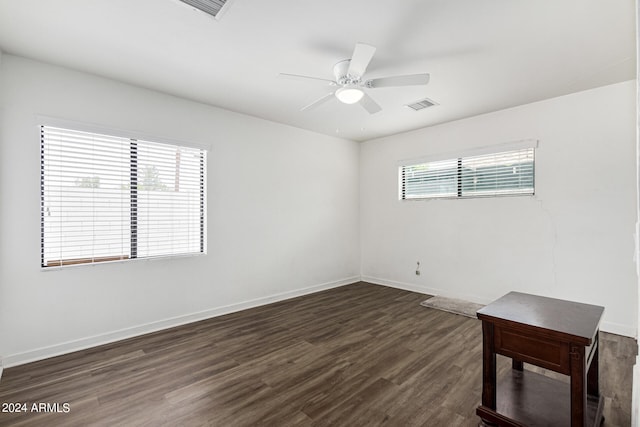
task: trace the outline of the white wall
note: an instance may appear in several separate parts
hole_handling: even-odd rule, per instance
[[[623,83],[361,144],[308,132],[78,72],[4,54],[0,61],[0,353],[5,367],[144,332],[358,280],[359,275],[372,282],[487,302],[513,289],[607,306],[603,329],[631,336],[635,334],[637,296],[633,236],[635,220],[635,82]],[[209,146],[208,203],[208,252],[205,256],[78,267],[46,272],[39,268],[39,115]],[[539,139],[536,162],[536,197],[401,202],[397,200],[397,161],[523,139]],[[414,276],[416,260],[422,263],[422,276]]]
[[[5,54],[0,65],[0,311],[0,351],[5,367],[71,350],[254,305],[359,280],[358,193],[358,143],[313,133],[115,82],[110,80]],[[55,271],[42,271],[39,266],[40,252],[38,115],[51,117],[208,146],[208,254],[203,256],[76,267]]]
[[[640,423],[640,351],[639,351],[634,364],[633,373],[632,404],[631,418],[632,426],[637,427]],[[640,3],[636,0],[635,4],[636,22],[636,106],[637,110],[640,108],[640,91],[637,86],[640,79],[640,28],[637,24],[640,20]],[[640,215],[640,110],[636,112],[636,133],[635,137],[636,149],[636,153],[635,157],[636,163],[636,168],[637,198],[636,209],[637,215]],[[637,261],[640,257],[640,222],[636,222],[636,238],[635,242],[636,272],[636,286],[640,285],[640,262]],[[640,331],[640,308],[636,321]],[[640,290],[636,298],[640,304]],[[640,350],[640,345],[637,349]]]
[[[364,280],[430,293],[464,298],[485,304],[512,290],[602,305],[606,308],[601,329],[635,337],[636,327],[637,284],[634,260],[634,236],[636,216],[635,107],[635,80],[363,143],[360,157],[361,213],[361,273]],[[530,138],[540,141],[536,156],[536,196],[402,202],[398,200],[398,161],[439,153],[460,151]],[[415,276],[416,261],[421,261],[422,275]]]

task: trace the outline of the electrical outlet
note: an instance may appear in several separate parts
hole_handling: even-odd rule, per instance
[[[415,273],[418,277],[421,274],[420,269],[420,263],[418,260],[416,269]]]

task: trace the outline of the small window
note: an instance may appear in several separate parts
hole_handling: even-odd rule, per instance
[[[524,148],[518,150],[472,156],[401,166],[400,171],[400,198],[404,200],[438,198],[453,198],[516,195],[534,195],[534,148]]]
[[[41,125],[41,267],[96,263],[108,261],[205,253],[205,193],[206,151],[182,146],[51,127]]]

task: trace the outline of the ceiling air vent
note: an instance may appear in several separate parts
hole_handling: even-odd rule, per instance
[[[407,104],[406,106],[416,111],[428,108],[439,104],[429,99],[426,98],[424,99],[411,104]]]
[[[217,19],[221,18],[221,12],[224,12],[225,6],[232,2],[230,0],[178,0],[185,4],[210,15]]]

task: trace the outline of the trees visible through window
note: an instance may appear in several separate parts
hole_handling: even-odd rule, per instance
[[[46,267],[173,255],[205,253],[205,195],[206,151],[188,147],[45,126],[41,126],[41,266]]]

